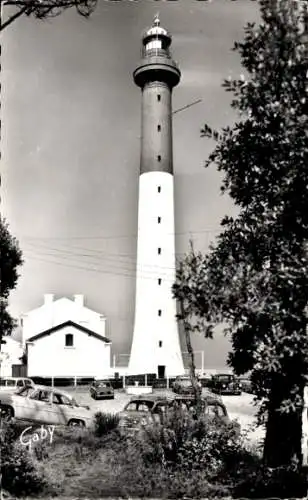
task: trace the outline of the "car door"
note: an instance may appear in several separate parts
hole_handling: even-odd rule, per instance
[[[56,424],[55,419],[54,412],[52,407],[51,396],[51,389],[47,388],[35,390],[26,400],[27,408],[27,414],[32,421],[43,424]]]
[[[62,425],[67,425],[71,418],[79,418],[76,410],[72,404],[72,401],[67,397],[65,395],[58,392],[54,391],[53,396],[53,407],[55,412],[55,416],[57,420],[57,424]]]

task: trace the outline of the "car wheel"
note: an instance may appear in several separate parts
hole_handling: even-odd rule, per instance
[[[82,421],[77,419],[73,419],[69,421],[68,424],[69,427],[85,427],[85,423]]]
[[[1,409],[1,420],[3,421],[7,421],[7,422],[11,420],[14,416],[14,412],[13,408],[12,408],[8,406],[2,406]]]

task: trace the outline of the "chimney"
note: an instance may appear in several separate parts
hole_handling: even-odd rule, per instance
[[[74,295],[74,301],[77,306],[81,308],[84,306],[84,296],[81,294],[78,294]]]
[[[44,294],[44,303],[45,307],[47,305],[51,305],[53,301],[54,297],[54,294]]]

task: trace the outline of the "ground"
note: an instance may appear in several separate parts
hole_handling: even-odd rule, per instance
[[[227,409],[231,419],[237,419],[241,425],[242,431],[247,435],[246,439],[253,444],[259,444],[262,440],[264,436],[264,429],[256,428],[256,421],[255,416],[257,409],[253,403],[253,397],[254,396],[243,392],[241,396],[234,396],[230,395],[221,397]],[[94,413],[100,411],[111,413],[115,413],[122,410],[127,402],[131,399],[132,395],[128,395],[123,391],[115,391],[115,398],[112,400],[93,400],[90,396],[88,388],[80,387],[75,388],[64,389],[73,394],[78,403],[88,405]],[[156,390],[154,392],[166,394],[166,392],[172,392],[165,390]]]

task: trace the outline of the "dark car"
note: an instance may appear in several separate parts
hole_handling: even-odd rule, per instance
[[[212,377],[210,387],[213,393],[217,394],[234,395],[241,395],[242,390],[240,384],[238,380],[234,375],[230,374],[217,374]]]
[[[120,430],[126,434],[133,434],[139,431],[145,426],[155,422],[161,422],[163,417],[167,411],[180,407],[183,411],[195,412],[195,400],[193,396],[182,395],[173,397],[153,395],[148,396],[141,396],[131,399],[121,412],[117,413],[120,419],[119,426]],[[206,396],[202,398],[202,410],[207,417],[211,419],[215,418],[224,423],[229,424],[230,420],[225,406],[220,399],[214,396]]]
[[[172,387],[173,391],[178,394],[194,394],[193,386],[191,380],[192,379],[188,376],[177,376],[175,380]],[[198,389],[200,393],[202,390],[202,386],[200,381],[198,379],[197,384],[198,382]]]
[[[91,384],[90,389],[90,394],[93,399],[114,399],[114,390],[110,382],[111,381],[101,380],[96,380]]]

